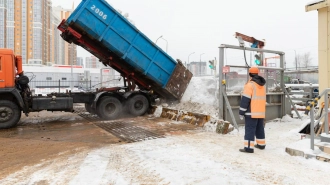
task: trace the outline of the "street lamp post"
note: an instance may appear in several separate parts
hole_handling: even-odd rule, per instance
[[[157,39],[155,43],[157,43],[158,40],[163,37],[162,35],[158,38]]]
[[[298,72],[297,68],[298,64],[297,61],[297,57],[296,50],[294,50],[295,54],[295,58],[296,72],[296,79],[298,76]]]
[[[157,43],[157,41],[161,38],[166,41],[166,52],[167,54],[168,46],[168,41],[162,37],[164,36],[162,35],[159,37],[158,37],[155,43]]]
[[[166,54],[168,50],[168,41],[162,37],[161,38],[166,41]]]
[[[202,53],[201,55],[200,53],[200,66],[199,64],[200,70],[200,77],[202,73],[201,66],[201,56],[206,53]]]
[[[196,52],[193,52],[189,54],[188,57],[188,64],[190,64],[189,61],[190,54],[191,55],[195,53]],[[187,68],[187,63],[186,66]]]

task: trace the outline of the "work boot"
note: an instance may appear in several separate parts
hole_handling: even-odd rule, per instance
[[[247,153],[254,153],[254,151],[252,150],[246,150],[244,147],[243,149],[239,149],[240,152]]]
[[[257,144],[253,147],[260,149],[261,150],[265,149],[265,146],[262,146]]]

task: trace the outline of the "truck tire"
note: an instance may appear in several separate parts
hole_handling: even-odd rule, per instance
[[[139,94],[132,97],[128,100],[127,108],[130,114],[135,116],[139,116],[144,115],[147,111],[149,107],[149,102],[147,98],[143,95]]]
[[[94,111],[96,110],[91,107],[91,104],[87,103],[85,103],[85,107],[86,111],[92,114],[95,114],[96,111]]]
[[[6,100],[0,100],[0,129],[9,128],[16,126],[16,125],[19,121],[21,117],[21,111],[17,105],[13,102]]]
[[[99,103],[96,109],[97,109],[96,114],[103,119],[109,120],[110,119],[115,119],[121,114],[122,110],[122,105],[120,101],[117,98],[113,97],[104,97],[99,100]]]

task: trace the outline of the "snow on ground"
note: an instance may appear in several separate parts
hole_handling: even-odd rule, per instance
[[[0,180],[0,184],[49,184],[175,184],[290,184],[328,184],[330,164],[313,159],[306,159],[302,157],[293,157],[285,152],[285,148],[291,145],[302,150],[316,153],[320,150],[310,151],[310,142],[308,138],[302,139],[298,132],[303,123],[309,119],[304,115],[302,120],[292,118],[287,116],[266,123],[265,129],[267,146],[265,150],[256,149],[254,154],[241,153],[237,150],[243,147],[244,128],[242,126],[237,130],[225,135],[221,135],[205,130],[192,131],[188,134],[168,136],[164,138],[120,145],[111,145],[89,151],[80,152],[68,157],[59,156],[59,158],[51,161],[45,161],[33,166],[26,166],[22,170],[10,175],[4,179]],[[215,85],[210,78],[193,78],[192,82],[178,107],[183,106],[186,110],[190,108],[198,111],[203,110],[215,116],[217,112],[213,89]],[[154,115],[160,115],[157,111]],[[199,94],[199,90],[204,92]]]

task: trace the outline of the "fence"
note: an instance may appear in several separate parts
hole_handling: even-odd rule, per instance
[[[287,88],[292,100],[293,100],[295,104],[298,104],[303,106],[307,106],[309,102],[313,100],[313,98],[317,97],[319,94],[318,84],[285,84],[286,88]]]
[[[62,93],[67,91],[70,90],[73,92],[90,91],[92,91],[98,88],[104,87],[108,87],[123,86],[123,82],[119,79],[112,79],[114,80],[104,81],[104,82],[88,80],[90,81],[77,81],[57,80],[37,81],[30,81],[29,85],[31,90],[34,90],[35,94],[48,94],[53,92],[57,92]]]

